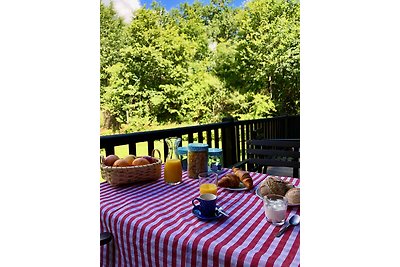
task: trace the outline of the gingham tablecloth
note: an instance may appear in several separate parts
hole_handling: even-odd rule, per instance
[[[218,188],[218,196],[217,205],[221,206],[230,216],[227,218],[223,216],[217,220],[211,221],[202,221],[193,215],[191,200],[199,196],[199,189],[198,180],[188,178],[184,172],[182,184],[172,186],[164,183],[163,178],[151,183],[139,184],[122,187],[113,187],[106,183],[100,183],[100,215],[101,231],[107,231],[112,233],[114,237],[113,242],[101,247],[101,266],[280,266],[299,266],[300,262],[299,248],[300,238],[299,226],[290,228],[286,233],[279,238],[275,238],[275,234],[279,231],[280,227],[275,227],[266,221],[263,206],[262,200],[256,196],[254,191],[229,191],[222,188]],[[250,173],[256,186],[266,178],[266,174]],[[300,213],[299,207],[288,207],[287,217]],[[295,185],[299,185],[299,179],[283,177]]]

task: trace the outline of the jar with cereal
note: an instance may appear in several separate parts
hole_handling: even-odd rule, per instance
[[[188,146],[188,164],[187,169],[188,173],[188,177],[193,178],[198,178],[198,174],[203,172],[207,172],[208,168],[208,146],[207,144],[197,143],[190,143]]]

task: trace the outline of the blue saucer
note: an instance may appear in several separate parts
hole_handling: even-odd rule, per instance
[[[202,215],[200,209],[199,205],[193,207],[192,212],[195,216],[201,220],[212,220],[220,218],[220,217],[224,215],[222,214],[216,210],[215,212],[215,216],[207,217]],[[217,205],[216,207],[219,208],[221,208]]]

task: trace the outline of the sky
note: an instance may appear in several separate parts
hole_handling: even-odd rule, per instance
[[[105,0],[100,0],[104,3],[108,5],[112,1],[114,2],[114,7],[119,15],[124,18],[125,22],[130,22],[131,18],[131,12],[139,8],[144,5],[146,5],[146,7],[150,7],[153,0]],[[175,8],[179,7],[179,4],[186,2],[191,4],[196,0],[158,0],[158,2],[168,10],[175,7]],[[246,0],[232,0],[231,5],[237,7],[241,5]],[[199,0],[204,3],[209,3],[209,0]]]

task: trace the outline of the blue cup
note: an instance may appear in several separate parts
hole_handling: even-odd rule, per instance
[[[215,216],[216,204],[217,197],[213,194],[207,193],[205,194],[203,194],[198,198],[193,199],[192,202],[193,206],[198,206],[194,203],[196,200],[200,202],[200,206],[199,209],[203,217],[211,217]]]

